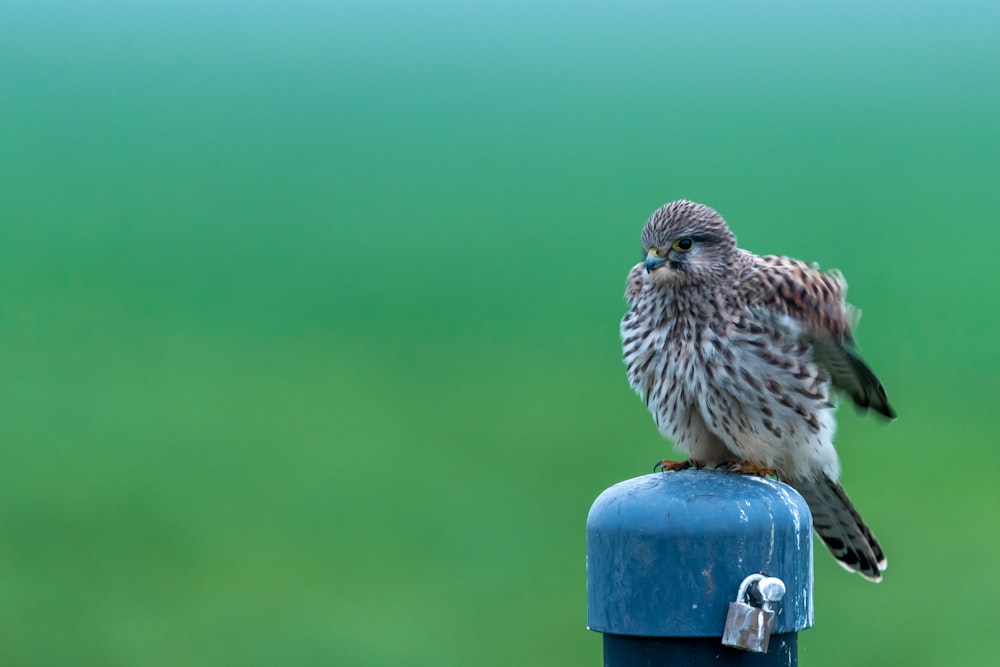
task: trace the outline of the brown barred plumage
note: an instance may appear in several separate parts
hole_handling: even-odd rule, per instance
[[[660,431],[698,463],[711,466],[735,460],[778,471],[779,477],[799,491],[811,506],[816,531],[842,566],[878,582],[887,563],[880,546],[839,485],[839,462],[831,440],[835,428],[831,387],[847,392],[859,407],[894,417],[881,383],[853,349],[853,328],[857,315],[845,302],[846,283],[839,272],[822,272],[797,260],[773,256],[760,257],[740,249],[723,219],[710,207],[683,200],[664,205],[650,216],[641,235],[646,258],[629,271],[625,295],[629,308],[620,325],[629,384],[645,401]]]

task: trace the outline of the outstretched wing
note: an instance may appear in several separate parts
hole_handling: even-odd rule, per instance
[[[802,262],[784,257],[766,256],[755,259],[740,285],[748,306],[764,308],[778,316],[787,316],[795,321],[813,346],[813,359],[829,372],[834,386],[849,395],[860,409],[872,409],[889,418],[895,418],[895,413],[890,406],[883,386],[855,349],[852,329],[858,318],[857,312],[845,302],[846,282],[838,271],[823,272]]]

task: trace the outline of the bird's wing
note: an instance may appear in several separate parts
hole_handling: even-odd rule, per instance
[[[640,262],[632,268],[628,275],[624,297],[630,307],[634,307],[642,291],[644,283],[644,264]]]
[[[790,317],[796,323],[813,347],[813,358],[829,372],[834,386],[849,395],[860,409],[872,409],[889,418],[895,417],[882,384],[856,351],[852,330],[858,319],[858,312],[845,302],[846,282],[838,271],[823,272],[802,262],[784,257],[767,256],[754,259],[739,284],[748,307],[765,309],[774,315]]]

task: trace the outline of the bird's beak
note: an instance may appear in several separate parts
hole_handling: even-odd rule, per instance
[[[647,273],[650,273],[654,271],[666,262],[665,257],[661,256],[660,251],[655,248],[651,248],[647,254],[644,264]]]

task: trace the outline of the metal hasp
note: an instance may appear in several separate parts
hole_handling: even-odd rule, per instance
[[[797,632],[813,625],[812,517],[806,503],[791,487],[768,479],[728,472],[691,470],[646,475],[616,484],[601,494],[590,509],[587,526],[588,628],[604,634],[604,664],[608,667],[658,666],[702,664],[739,665],[797,665]],[[768,652],[755,653],[721,645],[721,640],[729,608],[746,577],[757,572],[782,579],[787,591],[775,607]]]

